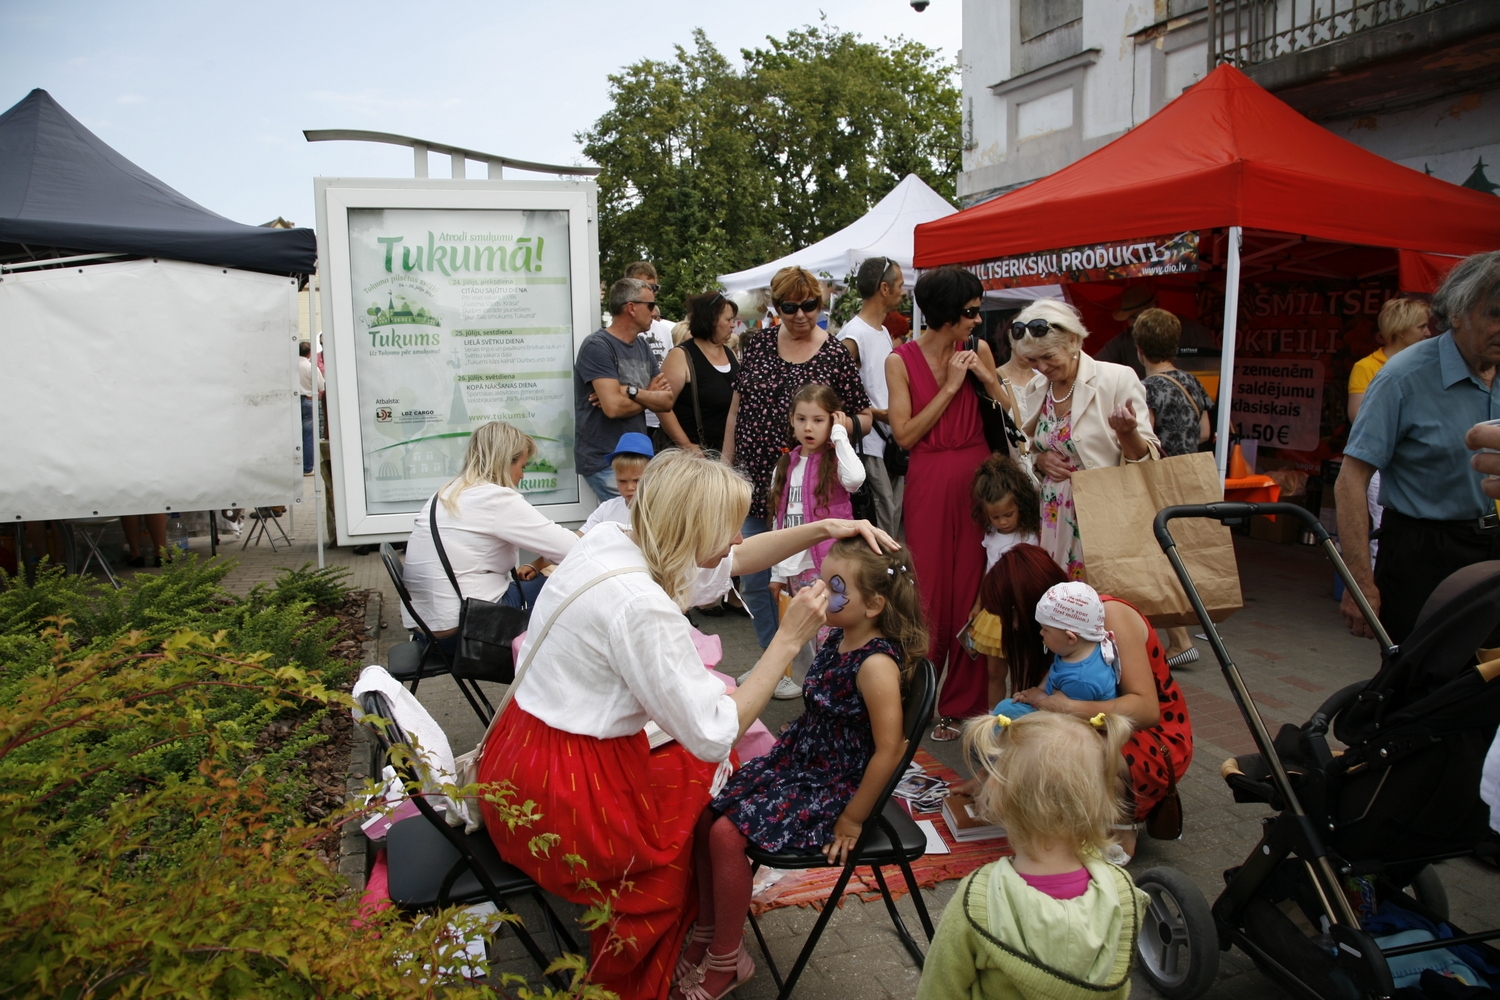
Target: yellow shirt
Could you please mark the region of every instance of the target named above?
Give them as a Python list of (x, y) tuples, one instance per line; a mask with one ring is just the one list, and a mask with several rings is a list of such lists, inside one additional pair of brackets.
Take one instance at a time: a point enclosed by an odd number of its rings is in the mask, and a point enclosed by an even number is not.
[(1351, 371), (1349, 381), (1348, 390), (1349, 394), (1361, 394), (1366, 392), (1371, 382), (1375, 376), (1387, 362), (1388, 358), (1382, 346), (1370, 355), (1356, 362)]

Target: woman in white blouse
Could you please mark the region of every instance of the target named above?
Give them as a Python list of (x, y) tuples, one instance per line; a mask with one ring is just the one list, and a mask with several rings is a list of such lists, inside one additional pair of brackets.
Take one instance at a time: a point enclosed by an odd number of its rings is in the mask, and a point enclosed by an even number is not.
[[(703, 668), (682, 609), (717, 601), (728, 589), (730, 576), (756, 572), (823, 540), (862, 534), (873, 545), (896, 543), (865, 521), (827, 520), (743, 539), (738, 533), (752, 497), (750, 484), (728, 466), (675, 449), (652, 460), (632, 506), (632, 526), (602, 523), (577, 542), (538, 599), (520, 661), (532, 657), (514, 697), (486, 739), (478, 778), (510, 785), (513, 803), (534, 802), (537, 819), (512, 827), (486, 803), (486, 826), (503, 858), (558, 895), (588, 905), (609, 897), (613, 921), (593, 934), (592, 981), (626, 999), (663, 996), (694, 912), (689, 893), (694, 825), (710, 798), (710, 788), (736, 742), (762, 711), (790, 660), (823, 622), (829, 595), (821, 582), (799, 592), (757, 665), (733, 694)], [(643, 729), (652, 720), (674, 741), (653, 751)], [(558, 837), (544, 853), (530, 848), (542, 833)]]
[[(432, 539), (431, 520), (435, 508), (438, 531), (463, 597), (497, 602), (507, 593), (521, 548), (537, 553), (554, 562), (562, 560), (579, 538), (532, 507), (517, 490), (526, 464), (536, 453), (535, 441), (514, 426), (492, 421), (475, 429), (469, 441), (463, 471), (422, 507), (407, 543), (403, 580), (411, 595), (413, 608), (440, 641), (455, 642), (462, 600), (445, 573)], [(520, 579), (531, 579), (538, 572), (532, 565), (518, 567)], [(402, 619), (408, 630), (417, 626), (403, 606)]]

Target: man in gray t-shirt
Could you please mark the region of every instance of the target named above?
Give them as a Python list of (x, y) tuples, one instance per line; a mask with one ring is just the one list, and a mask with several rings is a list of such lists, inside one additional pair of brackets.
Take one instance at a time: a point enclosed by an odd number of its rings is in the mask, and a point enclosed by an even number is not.
[(628, 278), (617, 280), (608, 293), (611, 324), (587, 336), (575, 359), (575, 459), (577, 468), (601, 502), (618, 494), (606, 456), (613, 451), (622, 434), (630, 432), (646, 433), (645, 411), (669, 411), (675, 403), (675, 393), (661, 372), (648, 342), (640, 336), (651, 325), (655, 294), (647, 282)]

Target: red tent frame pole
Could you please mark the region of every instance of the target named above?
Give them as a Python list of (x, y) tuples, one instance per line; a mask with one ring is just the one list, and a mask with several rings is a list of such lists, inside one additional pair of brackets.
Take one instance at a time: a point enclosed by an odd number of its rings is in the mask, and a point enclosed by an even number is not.
[(1222, 480), (1226, 475), (1230, 443), (1231, 417), (1239, 293), (1240, 289), (1240, 251), (1242, 239), (1242, 226), (1231, 226), (1229, 230), (1224, 299), (1223, 331), (1218, 402), (1218, 422), (1215, 454), (1218, 471)]

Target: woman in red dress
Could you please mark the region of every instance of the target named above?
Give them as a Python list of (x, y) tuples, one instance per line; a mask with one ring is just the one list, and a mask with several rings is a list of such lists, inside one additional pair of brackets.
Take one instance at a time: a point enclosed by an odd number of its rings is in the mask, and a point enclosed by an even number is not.
[(1010, 398), (999, 379), (988, 344), (981, 337), (974, 352), (965, 343), (980, 322), (983, 288), (975, 275), (955, 266), (926, 271), (918, 280), (913, 294), (929, 326), (920, 336), (896, 349), (886, 362), (890, 422), (896, 443), (911, 451), (903, 504), (906, 541), (911, 550), (931, 640), (931, 659), (937, 672), (948, 666), (939, 699), (940, 721), (932, 736), (939, 741), (958, 739), (957, 721), (988, 709), (988, 673), (983, 660), (972, 655), (957, 639), (968, 618), (983, 575), (985, 560), (981, 529), (974, 523), (969, 496), (974, 473), (989, 455), (970, 373), (978, 378), (992, 398), (1009, 407)]
[[(549, 891), (582, 905), (609, 901), (613, 918), (592, 933), (590, 981), (628, 1000), (664, 1000), (698, 898), (692, 890), (694, 829), (734, 745), (763, 709), (793, 656), (823, 623), (828, 589), (820, 582), (798, 593), (759, 663), (732, 696), (702, 665), (682, 609), (718, 601), (733, 574), (755, 572), (829, 538), (863, 535), (871, 545), (898, 546), (866, 521), (826, 520), (742, 540), (738, 533), (750, 504), (750, 483), (718, 462), (673, 449), (648, 465), (632, 507), (632, 526), (602, 523), (578, 542), (556, 570), (533, 609), (531, 633), (522, 647), (514, 698), (487, 735), (479, 771), (481, 783), (508, 782), (514, 803), (534, 803), (535, 814), (530, 823), (509, 825), (488, 802), (483, 807), (486, 826), (503, 859), (522, 870)], [(643, 729), (652, 720), (675, 741), (652, 751)]]

